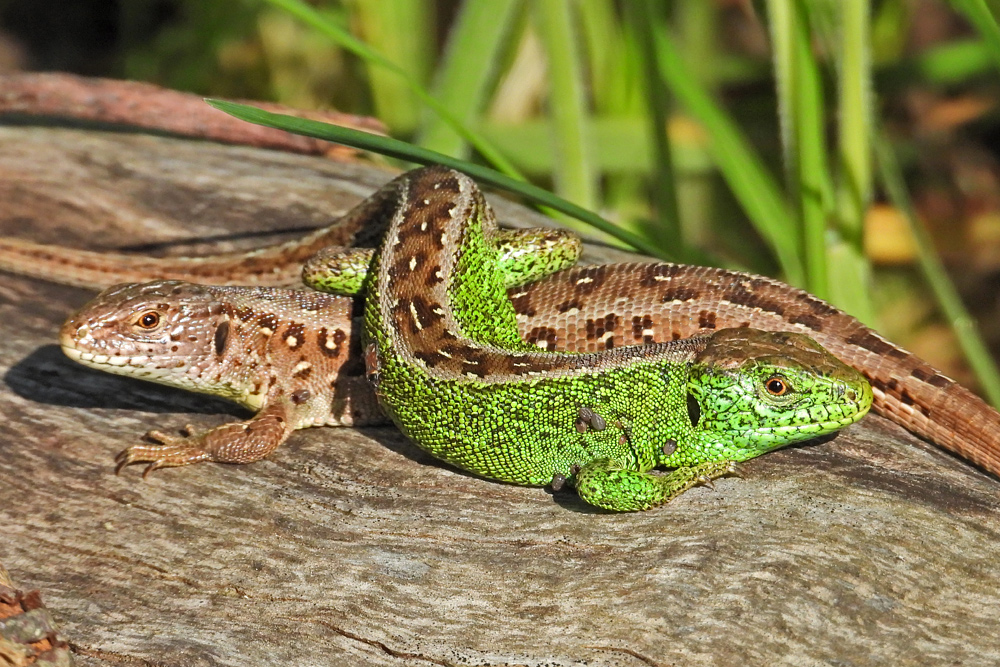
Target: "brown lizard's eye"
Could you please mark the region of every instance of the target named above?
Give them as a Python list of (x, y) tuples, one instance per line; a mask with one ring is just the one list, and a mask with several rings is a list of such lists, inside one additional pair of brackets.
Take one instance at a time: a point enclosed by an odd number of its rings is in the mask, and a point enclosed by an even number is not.
[(160, 315), (155, 311), (149, 311), (140, 315), (136, 321), (139, 327), (146, 329), (154, 329), (160, 322)]
[(783, 396), (788, 390), (788, 385), (783, 377), (776, 375), (769, 378), (765, 381), (765, 388), (772, 396)]

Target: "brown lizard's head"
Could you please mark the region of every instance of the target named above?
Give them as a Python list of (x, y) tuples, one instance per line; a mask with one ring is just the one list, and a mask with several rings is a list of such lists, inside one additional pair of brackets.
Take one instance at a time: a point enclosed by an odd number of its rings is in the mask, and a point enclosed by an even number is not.
[(60, 343), (66, 355), (82, 364), (117, 374), (132, 376), (184, 388), (204, 391), (203, 383), (207, 371), (222, 357), (230, 335), (230, 320), (224, 304), (214, 295), (213, 288), (177, 281), (156, 281), (148, 283), (116, 285), (104, 291), (66, 321), (60, 330)]

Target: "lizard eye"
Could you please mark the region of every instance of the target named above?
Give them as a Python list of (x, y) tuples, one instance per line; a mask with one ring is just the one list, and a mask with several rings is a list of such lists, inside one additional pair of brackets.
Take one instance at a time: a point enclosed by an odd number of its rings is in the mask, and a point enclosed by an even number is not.
[(138, 326), (144, 329), (154, 329), (160, 322), (160, 315), (155, 311), (148, 311), (143, 313), (137, 318), (136, 323)]
[(782, 396), (786, 394), (789, 389), (787, 382), (781, 375), (774, 375), (767, 379), (764, 384), (766, 390), (773, 396)]

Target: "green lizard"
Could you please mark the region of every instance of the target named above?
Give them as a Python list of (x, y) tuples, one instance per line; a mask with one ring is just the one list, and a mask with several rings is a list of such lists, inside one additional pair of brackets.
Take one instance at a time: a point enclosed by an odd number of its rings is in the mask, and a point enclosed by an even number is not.
[[(874, 393), (873, 410), (924, 438), (994, 474), (1000, 474), (1000, 414), (975, 394), (849, 315), (810, 294), (770, 278), (716, 268), (663, 263), (633, 263), (575, 268), (511, 291), (522, 337), (543, 349), (582, 352), (683, 338), (721, 328), (750, 326), (769, 331), (792, 331), (806, 334), (869, 379)], [(299, 239), (244, 253), (228, 253), (197, 257), (147, 257), (38, 244), (18, 239), (0, 238), (0, 270), (101, 290), (112, 284), (160, 279), (193, 280), (214, 285), (290, 286), (299, 282), (303, 261), (329, 245), (362, 244), (374, 236), (371, 221), (392, 215), (398, 204), (398, 187), (405, 175), (387, 185), (327, 227)], [(195, 379), (185, 371), (187, 387), (196, 382), (198, 391), (217, 394), (229, 393), (228, 359), (218, 357), (211, 339), (174, 353), (169, 344), (144, 361), (118, 366), (98, 362), (116, 351), (110, 337), (88, 350), (89, 338), (75, 339), (71, 326), (60, 336), (69, 354), (94, 354), (89, 364), (111, 372), (145, 377), (172, 385), (171, 369), (186, 360), (205, 371)], [(384, 421), (367, 382), (353, 374), (360, 363), (360, 348), (356, 345), (335, 359), (325, 378), (331, 383), (340, 378), (332, 400), (327, 424), (357, 425)], [(148, 307), (201, 308), (214, 326), (222, 322), (213, 312), (241, 291), (220, 293), (192, 288), (181, 298), (149, 294)], [(85, 327), (90, 313), (103, 322), (130, 317), (137, 302), (121, 290), (99, 295), (72, 320)], [(356, 323), (352, 319), (352, 301), (346, 296), (324, 314), (325, 332), (345, 341), (357, 341)], [(283, 377), (286, 368), (265, 358), (256, 372), (294, 386), (299, 381)], [(132, 461), (157, 461), (149, 447), (144, 457)], [(323, 351), (308, 350), (306, 357), (322, 359)], [(280, 303), (284, 297), (276, 291), (267, 298)], [(232, 345), (226, 354), (243, 353)]]
[[(731, 472), (734, 464), (782, 446), (836, 430), (861, 419), (872, 403), (871, 388), (861, 375), (800, 334), (768, 333), (752, 329), (725, 329), (708, 336), (589, 354), (544, 353), (519, 337), (515, 311), (507, 296), (494, 242), (497, 231), (492, 212), (472, 180), (454, 171), (432, 167), (410, 173), (403, 198), (368, 274), (365, 316), (366, 366), (381, 405), (404, 433), (437, 458), (492, 479), (526, 485), (573, 484), (584, 501), (609, 510), (636, 511), (662, 504), (694, 485)], [(343, 279), (344, 252), (331, 261), (322, 255), (305, 267), (306, 283), (329, 291), (355, 281)], [(677, 468), (666, 476), (647, 473), (656, 465)]]

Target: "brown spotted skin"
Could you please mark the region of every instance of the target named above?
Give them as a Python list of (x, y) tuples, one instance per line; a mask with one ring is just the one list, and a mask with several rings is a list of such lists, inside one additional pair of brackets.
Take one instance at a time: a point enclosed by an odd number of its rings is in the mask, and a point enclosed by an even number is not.
[(625, 345), (645, 344), (682, 338), (717, 329), (747, 326), (770, 331), (796, 331), (809, 335), (841, 360), (864, 373), (873, 387), (875, 411), (992, 473), (1000, 475), (1000, 414), (980, 399), (915, 356), (889, 342), (852, 317), (808, 293), (767, 278), (712, 268), (670, 264), (634, 263), (572, 269), (509, 293), (518, 313), (519, 331), (530, 341), (548, 350), (595, 351)]
[(138, 446), (127, 449), (119, 458), (119, 467), (136, 462), (150, 462), (147, 472), (158, 467), (184, 465), (204, 460), (234, 463), (258, 461), (279, 446), (294, 429), (323, 425), (356, 425), (383, 421), (364, 376), (358, 337), (351, 332), (351, 300), (315, 292), (264, 288), (214, 287), (174, 281), (157, 281), (151, 283), (117, 286), (105, 291), (64, 324), (59, 339), (67, 356), (99, 369), (228, 398), (259, 412), (247, 422), (226, 425), (185, 439), (153, 432), (148, 435), (162, 446)]

